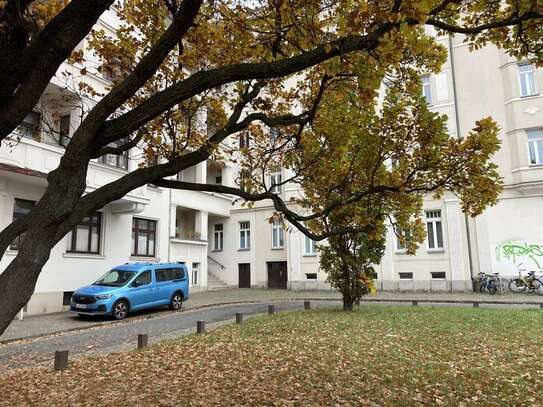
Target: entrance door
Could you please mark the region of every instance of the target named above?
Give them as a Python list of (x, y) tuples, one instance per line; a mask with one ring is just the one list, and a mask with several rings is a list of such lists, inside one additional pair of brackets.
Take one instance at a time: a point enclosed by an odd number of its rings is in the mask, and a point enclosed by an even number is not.
[(238, 265), (238, 284), (239, 288), (250, 288), (251, 286), (250, 273), (250, 264), (248, 263), (241, 263), (239, 264)]
[(268, 288), (287, 289), (287, 262), (267, 262), (268, 272)]

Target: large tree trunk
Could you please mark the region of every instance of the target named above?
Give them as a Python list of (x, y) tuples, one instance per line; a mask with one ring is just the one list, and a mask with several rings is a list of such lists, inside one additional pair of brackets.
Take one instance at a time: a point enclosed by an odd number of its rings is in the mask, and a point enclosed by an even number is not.
[(84, 214), (77, 217), (69, 216), (77, 206), (85, 190), (88, 161), (88, 157), (81, 157), (78, 161), (65, 156), (56, 170), (50, 173), (48, 179), (49, 185), (44, 194), (30, 215), (32, 219), (21, 243), (17, 255), (0, 276), (0, 336), (17, 314), (29, 301), (34, 291), (37, 280), (42, 269), (49, 258), (52, 248), (64, 237), (66, 233), (82, 219)]

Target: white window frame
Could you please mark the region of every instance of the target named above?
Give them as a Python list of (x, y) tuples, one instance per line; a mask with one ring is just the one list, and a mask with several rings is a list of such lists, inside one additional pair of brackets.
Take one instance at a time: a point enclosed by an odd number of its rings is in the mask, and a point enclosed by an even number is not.
[[(534, 166), (543, 165), (543, 153), (540, 157), (540, 152), (538, 146), (539, 143), (543, 144), (543, 129), (534, 129), (532, 130), (527, 130), (526, 132), (528, 153), (528, 161), (530, 166)], [(531, 149), (533, 145), (533, 150), (535, 162), (532, 162), (532, 153)], [(530, 139), (531, 134), (536, 136), (532, 139)]]
[[(200, 284), (200, 276), (199, 272), (200, 268), (200, 263), (196, 262), (197, 263), (192, 263), (191, 280), (191, 285), (194, 286), (199, 286)], [(196, 275), (196, 279), (195, 277)]]
[[(223, 251), (224, 245), (224, 224), (220, 223), (222, 224), (216, 224), (214, 225), (213, 242), (213, 251)], [(219, 226), (222, 228), (219, 230), (217, 230), (217, 226)]]
[[(282, 173), (280, 170), (274, 172), (270, 174), (270, 192), (276, 194), (280, 194), (282, 190), (282, 185), (279, 185), (282, 183)], [(272, 187), (275, 184), (280, 184), (276, 185)]]
[[(428, 252), (443, 252), (445, 248), (444, 239), (444, 231), (442, 213), (442, 209), (426, 209), (425, 212), (425, 219), (427, 235), (426, 243)], [(431, 224), (432, 235), (434, 243), (434, 247), (430, 247), (430, 238), (428, 228), (429, 230), (429, 224)], [(437, 224), (439, 223), (441, 226), (441, 247), (439, 246), (438, 231)], [(433, 216), (438, 214), (440, 216)]]
[[(526, 63), (518, 65), (518, 69), (519, 91), (520, 97), (528, 97), (537, 95), (538, 93), (536, 77), (536, 70), (534, 64)], [(526, 86), (526, 94), (523, 94), (523, 82)], [(526, 67), (531, 69), (524, 71), (521, 70)]]
[[(432, 90), (431, 79), (429, 75), (424, 75), (426, 76), (422, 76), (421, 80), (422, 84), (422, 93), (426, 100), (428, 105), (433, 105), (433, 99)], [(427, 89), (428, 93), (426, 91)]]
[(407, 251), (407, 247), (405, 243), (402, 245), (400, 241), (398, 234), (404, 234), (402, 231), (397, 229), (394, 234), (395, 236), (395, 253), (401, 254), (405, 254)]
[(279, 220), (275, 220), (271, 225), (271, 247), (275, 250), (280, 249), (284, 249), (285, 243), (284, 224)]
[[(238, 223), (239, 229), (239, 250), (250, 250), (251, 246), (250, 235), (250, 221), (246, 220), (245, 221), (241, 221)], [(243, 235), (243, 239), (244, 245), (242, 245), (242, 237)]]
[(304, 236), (303, 243), (303, 255), (305, 256), (312, 257), (317, 255), (316, 247), (316, 243), (317, 242), (305, 235), (302, 236)]

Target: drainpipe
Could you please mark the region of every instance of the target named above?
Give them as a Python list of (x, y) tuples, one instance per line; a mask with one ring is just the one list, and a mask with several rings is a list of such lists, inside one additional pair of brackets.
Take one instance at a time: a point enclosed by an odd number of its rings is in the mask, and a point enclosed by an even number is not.
[[(448, 39), (449, 55), (451, 66), (451, 72), (453, 92), (454, 101), (455, 121), (456, 128), (457, 132), (457, 138), (461, 138), (459, 114), (457, 92), (455, 69), (454, 58), (452, 43), (452, 36), (448, 34)], [(466, 232), (468, 255), (469, 267), (470, 275), (473, 282), (473, 265), (471, 243), (471, 237), (470, 232), (468, 215), (464, 212), (464, 217)], [(451, 292), (452, 290), (452, 283), (451, 285)]]
[(168, 198), (168, 231), (167, 244), (168, 242), (167, 251), (167, 261), (170, 262), (171, 260), (171, 212), (172, 198), (172, 191), (170, 187), (168, 190), (169, 193)]

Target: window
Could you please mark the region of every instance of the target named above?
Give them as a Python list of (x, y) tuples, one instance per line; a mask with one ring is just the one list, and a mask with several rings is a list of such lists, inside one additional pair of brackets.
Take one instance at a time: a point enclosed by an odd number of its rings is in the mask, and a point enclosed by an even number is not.
[(317, 280), (317, 273), (306, 273), (306, 279), (309, 280)]
[[(106, 154), (100, 157), (99, 157), (98, 161), (105, 164), (116, 167), (124, 169), (128, 169), (128, 160), (129, 154), (127, 149), (120, 154)], [(109, 145), (109, 146), (113, 147), (117, 147), (127, 143), (128, 141), (127, 139), (123, 139)]]
[(304, 235), (304, 255), (307, 256), (315, 256), (316, 254), (316, 242), (308, 237)]
[(443, 236), (441, 214), (441, 210), (431, 210), (425, 212), (428, 240), (428, 250), (439, 250), (443, 249)]
[(216, 176), (215, 179), (215, 184), (222, 185), (222, 176)]
[(70, 305), (71, 299), (71, 298), (74, 293), (73, 291), (64, 291), (63, 294), (63, 306)]
[(59, 142), (60, 146), (66, 147), (68, 144), (70, 140), (70, 116), (68, 113), (67, 115), (63, 115), (60, 120), (60, 131)]
[[(27, 214), (33, 209), (35, 205), (34, 201), (19, 199), (15, 199), (14, 205), (13, 216), (13, 221), (17, 220), (24, 217)], [(24, 238), (24, 232), (11, 243), (10, 248), (12, 250), (18, 250)]]
[(520, 89), (520, 93), (521, 97), (525, 97), (537, 94), (536, 93), (535, 78), (535, 69), (533, 64), (523, 64), (518, 66), (519, 72)]
[(199, 284), (199, 263), (193, 263), (192, 266), (192, 285), (195, 286)]
[(243, 133), (239, 135), (239, 139), (240, 149), (243, 148), (248, 148), (250, 145), (250, 137), (249, 133)]
[(147, 285), (151, 283), (151, 272), (149, 270), (142, 272), (139, 276), (138, 275), (134, 281), (133, 285), (136, 286), (140, 286)]
[(18, 130), (22, 137), (38, 139), (39, 138), (40, 120), (41, 117), (39, 113), (32, 111), (23, 119), (23, 121), (18, 128)]
[(248, 221), (241, 221), (243, 222), (239, 222), (239, 246), (240, 250), (249, 250), (250, 248), (250, 222)]
[(155, 256), (156, 242), (156, 235), (157, 223), (156, 221), (139, 218), (133, 218), (132, 237), (132, 256), (140, 256), (153, 257)]
[(248, 191), (249, 179), (249, 173), (245, 170), (241, 170), (239, 174), (239, 184), (240, 190), (244, 192)]
[(282, 175), (280, 171), (276, 171), (270, 175), (270, 192), (277, 194), (281, 194), (281, 189)]
[(280, 133), (279, 129), (275, 128), (270, 128), (270, 141), (272, 145), (274, 145), (278, 139), (280, 135)]
[(155, 270), (156, 281), (159, 282), (178, 280), (180, 280), (184, 278), (184, 274), (182, 269), (180, 268), (169, 268), (165, 269)]
[(218, 251), (222, 251), (223, 249), (223, 224), (215, 224), (214, 227), (214, 237), (213, 241), (214, 243), (213, 247), (213, 250)]
[(539, 165), (543, 164), (543, 130), (531, 130), (527, 132), (528, 142), (530, 165)]
[(68, 233), (67, 238), (68, 245), (67, 248), (67, 252), (76, 253), (81, 253), (98, 254), (100, 250), (101, 224), (101, 212), (94, 212), (83, 218), (83, 220)]
[(409, 280), (413, 279), (413, 273), (411, 272), (400, 272), (399, 275), (399, 279), (402, 280)]
[[(396, 250), (399, 252), (405, 252), (407, 249), (406, 240), (410, 240), (410, 235), (409, 231), (404, 232), (404, 231), (397, 229), (395, 230), (396, 234)], [(399, 238), (401, 237), (402, 239)]]
[(431, 278), (434, 279), (445, 279), (446, 277), (446, 273), (444, 272), (431, 272)]
[(272, 249), (280, 249), (284, 248), (284, 230), (282, 221), (278, 220), (277, 220), (272, 223)]
[(423, 95), (426, 99), (428, 105), (432, 105), (432, 100), (431, 83), (430, 78), (429, 76), (425, 76), (421, 78), (422, 83), (422, 87)]

